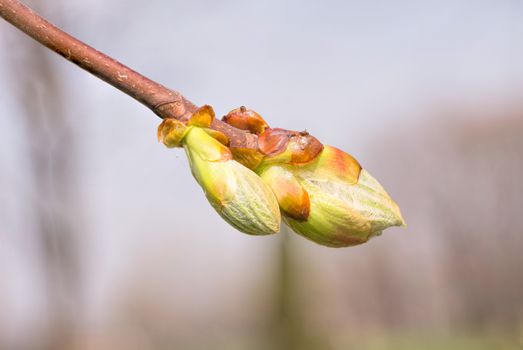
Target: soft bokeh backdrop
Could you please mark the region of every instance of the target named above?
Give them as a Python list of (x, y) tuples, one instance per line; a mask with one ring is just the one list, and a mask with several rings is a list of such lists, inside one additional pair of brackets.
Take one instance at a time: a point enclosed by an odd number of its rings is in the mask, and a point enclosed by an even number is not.
[(166, 149), (155, 140), (159, 119), (138, 103), (42, 47), (0, 19), (0, 349), (403, 349), (521, 349), (523, 340), (523, 3), (513, 0), (340, 1), (231, 1), (33, 0), (28, 3), (70, 33), (146, 75), (179, 91), (197, 104), (210, 103), (220, 115), (243, 104), (255, 109), (273, 126), (309, 131), (325, 143), (348, 150), (378, 179), (400, 205), (409, 228), (387, 230), (384, 235), (356, 248), (332, 249), (319, 246), (285, 231), (272, 237), (250, 237), (233, 230), (211, 209), (190, 173), (183, 151)]

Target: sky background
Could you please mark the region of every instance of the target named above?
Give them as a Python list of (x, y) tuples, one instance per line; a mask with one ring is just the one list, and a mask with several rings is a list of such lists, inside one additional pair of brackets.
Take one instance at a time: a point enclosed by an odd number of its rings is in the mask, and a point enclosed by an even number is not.
[[(274, 127), (309, 131), (326, 144), (336, 146), (352, 154), (370, 171), (399, 203), (409, 227), (388, 229), (383, 236), (359, 247), (338, 250), (318, 246), (286, 231), (271, 237), (251, 237), (237, 232), (216, 215), (191, 175), (183, 151), (167, 149), (156, 141), (156, 129), (160, 121), (153, 113), (124, 94), (41, 47), (5, 22), (0, 20), (0, 286), (0, 341), (23, 348), (27, 329), (44, 332), (50, 312), (42, 285), (57, 283), (56, 297), (87, 333), (100, 334), (114, 328), (123, 335), (123, 319), (136, 319), (136, 304), (176, 328), (182, 339), (199, 339), (198, 330), (205, 329), (209, 339), (247, 338), (268, 322), (281, 244), (290, 246), (300, 293), (296, 298), (303, 321), (328, 334), (332, 345), (354, 324), (363, 329), (395, 330), (385, 315), (398, 313), (402, 330), (420, 327), (447, 335), (455, 322), (453, 295), (445, 266), (448, 262), (440, 231), (453, 225), (442, 222), (433, 190), (441, 187), (444, 203), (457, 203), (457, 192), (473, 194), (473, 204), (488, 200), (477, 192), (498, 193), (495, 180), (469, 189), (456, 184), (468, 183), (470, 169), (458, 157), (473, 158), (461, 148), (469, 135), (480, 160), (482, 140), (493, 140), (493, 149), (514, 150), (502, 140), (517, 140), (523, 108), (523, 3), (516, 1), (220, 1), (30, 1), (40, 13), (73, 35), (145, 75), (180, 92), (197, 105), (211, 104), (219, 117), (242, 104), (256, 110)], [(73, 228), (78, 280), (69, 288), (67, 273), (59, 266), (53, 283), (46, 279), (36, 238), (38, 227), (31, 208), (40, 208), (55, 224), (62, 217)], [(68, 189), (60, 196), (59, 182), (52, 183), (42, 199), (40, 175), (54, 182), (52, 154), (58, 149), (69, 158)], [(387, 299), (381, 288), (411, 292), (417, 307)], [(517, 218), (517, 199), (497, 201), (502, 212), (507, 205)], [(27, 154), (41, 150), (46, 167), (35, 165)], [(481, 211), (469, 208), (456, 208), (473, 221)], [(28, 113), (41, 116), (36, 122), (22, 116)], [(488, 131), (500, 129), (499, 143)], [(51, 122), (57, 112), (64, 116), (58, 124)], [(523, 303), (518, 304), (521, 321), (523, 335)], [(511, 265), (516, 270), (523, 267), (521, 259)], [(495, 226), (487, 208), (486, 222)], [(521, 184), (516, 183), (515, 193), (521, 193)], [(388, 284), (392, 277), (401, 287)], [(374, 300), (361, 307), (365, 297)], [(510, 288), (515, 293), (523, 283)], [(461, 228), (474, 237), (466, 225)]]

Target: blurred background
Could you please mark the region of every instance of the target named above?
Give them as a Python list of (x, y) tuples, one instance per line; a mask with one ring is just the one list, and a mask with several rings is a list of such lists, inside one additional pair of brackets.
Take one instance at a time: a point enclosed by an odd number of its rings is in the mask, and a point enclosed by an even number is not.
[(178, 90), (197, 104), (211, 103), (220, 116), (243, 104), (258, 111), (272, 126), (309, 131), (325, 143), (340, 147), (355, 156), (384, 186), (401, 207), (409, 228), (393, 228), (364, 245), (345, 249), (324, 248), (285, 230), (271, 237), (251, 237), (235, 231), (217, 216), (192, 177), (182, 150), (169, 150), (156, 142), (157, 117), (140, 104), (32, 41), (5, 21), (0, 22), (0, 350), (205, 349), (523, 349), (523, 3), (517, 0), (333, 1), (236, 1), (98, 0), (84, 1), (32, 0), (28, 3), (67, 31), (153, 79)]

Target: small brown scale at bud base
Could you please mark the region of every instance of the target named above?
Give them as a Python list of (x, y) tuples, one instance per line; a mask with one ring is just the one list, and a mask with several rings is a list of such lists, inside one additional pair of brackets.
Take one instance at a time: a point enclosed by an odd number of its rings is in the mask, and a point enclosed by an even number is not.
[(265, 120), (256, 112), (243, 106), (240, 107), (231, 111), (226, 115), (222, 119), (222, 121), (232, 126), (242, 130), (247, 130), (251, 133), (256, 134), (261, 134), (268, 126)]
[(312, 161), (323, 150), (323, 145), (314, 137), (306, 131), (299, 132), (278, 128), (271, 129), (260, 115), (254, 111), (243, 106), (230, 112), (221, 120), (228, 124), (237, 128), (259, 135), (258, 140), (258, 150), (248, 149), (244, 148), (230, 147), (235, 159), (251, 169), (256, 169), (264, 159), (270, 158), (274, 161), (280, 162), (284, 161), (291, 164), (303, 164)]
[(310, 162), (316, 158), (320, 154), (323, 149), (323, 145), (314, 137), (305, 131), (300, 132), (276, 128), (274, 129), (268, 129), (259, 137), (258, 142), (260, 151), (266, 155), (269, 160), (280, 162), (284, 161), (290, 164), (302, 164)]
[[(268, 126), (264, 119), (256, 112), (243, 106), (242, 106), (231, 111), (225, 116), (221, 120), (231, 126), (255, 135), (262, 134)], [(230, 144), (227, 144), (232, 152), (234, 159), (243, 165), (253, 170), (259, 165), (265, 156), (260, 150), (255, 148), (235, 147)]]
[(317, 139), (308, 133), (309, 132), (304, 131), (293, 137), (289, 142), (289, 146), (292, 153), (291, 160), (291, 164), (301, 164), (310, 162), (316, 158), (323, 149), (325, 147)]
[(273, 129), (268, 129), (258, 137), (258, 146), (261, 152), (268, 156), (273, 156), (285, 151), (290, 140), (293, 136), (295, 132), (289, 130), (278, 128)]

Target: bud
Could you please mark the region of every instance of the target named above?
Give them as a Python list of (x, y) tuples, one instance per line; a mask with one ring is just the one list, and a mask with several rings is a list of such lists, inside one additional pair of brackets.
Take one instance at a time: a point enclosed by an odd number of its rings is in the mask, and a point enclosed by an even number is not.
[(254, 172), (232, 159), (232, 154), (228, 148), (205, 132), (202, 128), (189, 126), (184, 136), (182, 143), (188, 157), (193, 176), (201, 186), (209, 202), (222, 218), (239, 230), (245, 233), (255, 235), (264, 235), (278, 232), (280, 223), (280, 213), (277, 201), (273, 193)]
[(334, 147), (325, 146), (316, 158), (307, 164), (265, 162), (257, 170), (258, 174), (273, 191), (278, 199), (284, 220), (295, 232), (319, 244), (334, 247), (352, 246), (364, 243), (372, 237), (379, 235), (387, 227), (405, 225), (398, 206), (389, 196), (382, 187), (367, 171), (363, 170), (355, 159), (346, 153)]

